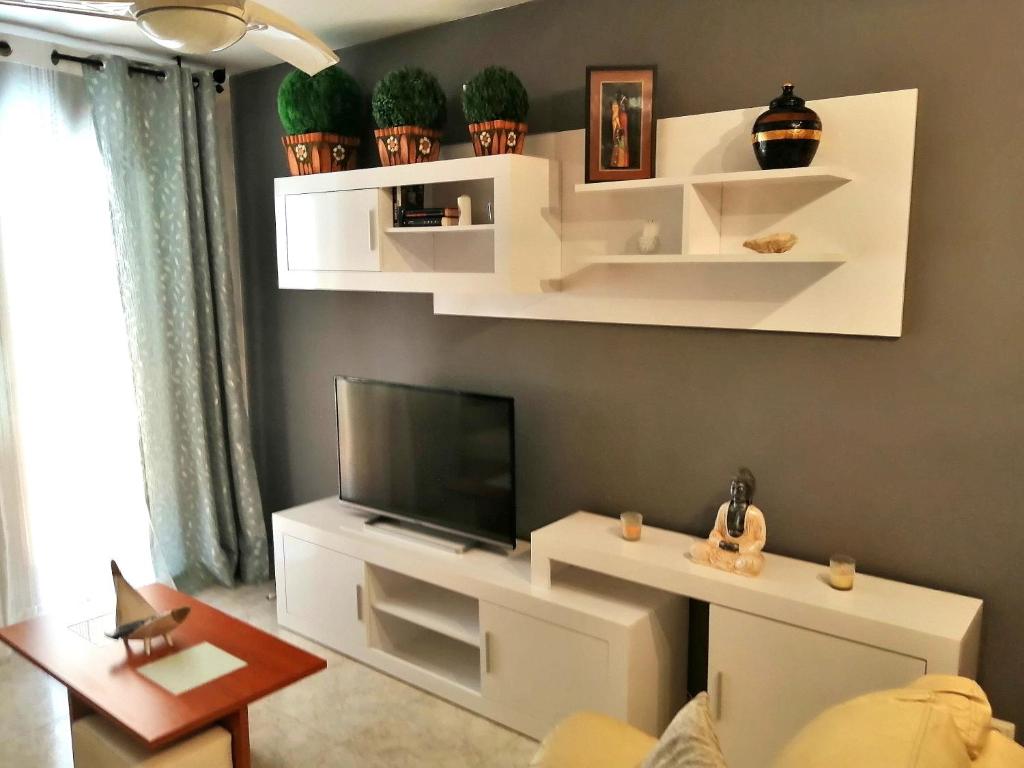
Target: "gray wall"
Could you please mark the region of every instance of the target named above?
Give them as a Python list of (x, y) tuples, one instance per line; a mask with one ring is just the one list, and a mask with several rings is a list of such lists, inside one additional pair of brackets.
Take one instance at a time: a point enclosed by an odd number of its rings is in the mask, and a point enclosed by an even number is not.
[(659, 67), (658, 113), (666, 116), (762, 105), (790, 78), (809, 99), (915, 87), (920, 94), (904, 335), (900, 340), (547, 322), (435, 317), (427, 296), (285, 291), (276, 288), (272, 178), (286, 174), (274, 107), (275, 89), (286, 71), (282, 66), (237, 77), (232, 82), (256, 446), (266, 506), (269, 512), (336, 492), (331, 379), (341, 373), (510, 394), (517, 399), (522, 534), (579, 508), (611, 513), (627, 508), (641, 509), (652, 524), (704, 534), (737, 463), (749, 464), (759, 479), (758, 503), (767, 514), (769, 551), (819, 561), (838, 550), (852, 552), (866, 572), (985, 598), (982, 678), (999, 715), (1024, 724), (1024, 597), (1021, 587), (1024, 512), (1019, 503), (1024, 431), (1024, 355), (1022, 351), (1024, 264), (1020, 243), (1024, 161), (1018, 139), (1024, 117), (1019, 85), (1024, 70), (1024, 5), (1017, 0), (965, 3), (958, 0), (748, 0), (539, 0), (533, 3), (346, 50), (342, 62), (368, 88), (388, 69), (410, 62), (433, 69), (451, 96), (450, 139), (467, 138), (454, 97), (464, 79), (484, 64), (501, 63), (517, 70), (532, 95), (531, 130), (582, 128), (584, 69), (588, 63), (656, 63)]

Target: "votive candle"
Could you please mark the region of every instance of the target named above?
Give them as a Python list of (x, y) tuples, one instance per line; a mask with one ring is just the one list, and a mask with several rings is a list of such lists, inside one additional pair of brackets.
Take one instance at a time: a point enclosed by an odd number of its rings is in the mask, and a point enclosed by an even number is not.
[(642, 514), (638, 512), (628, 511), (620, 515), (622, 534), (623, 538), (629, 541), (636, 541), (640, 539), (642, 530)]
[(856, 566), (854, 558), (847, 555), (833, 555), (830, 560), (829, 579), (831, 586), (837, 590), (848, 591), (853, 589)]

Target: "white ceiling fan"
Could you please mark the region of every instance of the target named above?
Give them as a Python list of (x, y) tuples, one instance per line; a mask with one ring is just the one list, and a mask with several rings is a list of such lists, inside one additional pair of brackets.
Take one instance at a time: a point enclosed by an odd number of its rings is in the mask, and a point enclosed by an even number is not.
[(249, 40), (267, 52), (312, 75), (338, 62), (338, 58), (333, 51), (314, 35), (280, 14), (252, 0), (110, 0), (0, 0), (0, 4), (134, 21), (147, 36), (155, 42), (180, 54), (205, 54), (226, 49), (251, 32)]

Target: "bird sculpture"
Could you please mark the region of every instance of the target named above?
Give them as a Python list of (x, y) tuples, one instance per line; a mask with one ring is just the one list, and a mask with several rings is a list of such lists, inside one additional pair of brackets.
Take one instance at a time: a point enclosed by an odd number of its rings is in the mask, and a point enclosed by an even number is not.
[(151, 655), (152, 638), (162, 636), (169, 647), (174, 647), (170, 635), (189, 615), (191, 608), (187, 606), (160, 613), (133, 587), (124, 578), (116, 562), (112, 560), (111, 565), (112, 576), (116, 594), (115, 631), (107, 634), (109, 638), (123, 640), (126, 651), (130, 650), (128, 640), (144, 640), (144, 649), (147, 656)]

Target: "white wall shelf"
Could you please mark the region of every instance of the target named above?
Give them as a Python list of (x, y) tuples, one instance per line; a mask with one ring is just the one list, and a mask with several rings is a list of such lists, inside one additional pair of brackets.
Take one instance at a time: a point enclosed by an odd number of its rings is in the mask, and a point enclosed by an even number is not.
[(822, 182), (837, 184), (845, 183), (854, 179), (851, 174), (839, 168), (821, 165), (813, 165), (808, 167), (766, 170), (756, 170), (695, 174), (686, 178), (686, 183), (690, 185), (720, 184), (749, 186), (770, 185), (784, 183)]
[(576, 193), (648, 191), (654, 190), (677, 189), (695, 185), (722, 184), (752, 186), (792, 182), (819, 181), (829, 183), (843, 183), (852, 180), (853, 176), (847, 172), (837, 168), (822, 166), (811, 166), (804, 168), (757, 170), (697, 174), (684, 177), (668, 177), (662, 176), (649, 179), (630, 180), (614, 182), (576, 183), (574, 189)]
[[(536, 156), (500, 155), (275, 179), (279, 285), (283, 288), (412, 292), (537, 293), (543, 280), (557, 276), (560, 269), (560, 222), (552, 212), (557, 209), (558, 164)], [(427, 206), (454, 206), (459, 195), (467, 194), (473, 199), (474, 219), (483, 220), (489, 204), (496, 223), (459, 227), (393, 227), (392, 191), (395, 186), (426, 185)]]
[(495, 224), (476, 224), (475, 225), (457, 226), (426, 226), (388, 227), (384, 230), (387, 234), (396, 235), (460, 235), (495, 231)]
[[(561, 166), (561, 275), (539, 297), (435, 293), (434, 313), (528, 319), (745, 329), (896, 337), (901, 335), (917, 104), (916, 89), (811, 101), (826, 127), (812, 167), (763, 171), (757, 168), (750, 142), (750, 128), (762, 107), (658, 120), (658, 179), (584, 185), (584, 131), (531, 136), (526, 150), (558, 161)], [(789, 254), (746, 257), (743, 241), (775, 232), (794, 232), (800, 239)], [(661, 242), (657, 259), (638, 259), (638, 237), (647, 220), (659, 221)]]
[[(762, 107), (658, 120), (657, 167), (662, 175), (654, 179), (584, 184), (584, 131), (530, 135), (526, 156), (469, 157), (470, 145), (447, 146), (444, 161), (276, 180), (279, 280), (283, 288), (432, 292), (435, 313), (507, 318), (726, 328), (897, 337), (901, 335), (917, 105), (916, 89), (811, 101), (826, 127), (812, 167), (763, 171), (756, 167), (749, 130)], [(492, 202), (495, 223), (462, 228), (397, 228), (391, 226), (390, 188), (424, 183), (435, 204), (449, 205), (464, 191), (474, 197), (474, 220), (485, 221), (481, 205)], [(790, 254), (746, 256), (742, 242), (774, 232), (793, 232), (800, 238)], [(658, 258), (639, 258), (639, 234), (649, 219), (661, 224)]]
[(828, 263), (844, 263), (848, 258), (838, 254), (797, 253), (772, 253), (764, 254), (749, 252), (744, 253), (710, 254), (649, 254), (605, 255), (581, 259), (579, 263), (586, 265), (640, 265), (663, 264), (719, 264)]
[(687, 184), (687, 178), (657, 177), (649, 179), (640, 179), (608, 182), (576, 183), (573, 190), (577, 193), (602, 193), (680, 189)]

